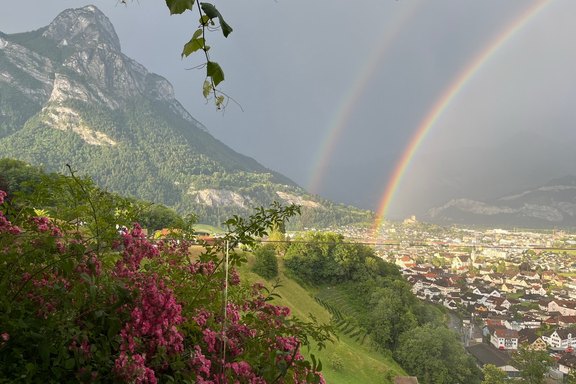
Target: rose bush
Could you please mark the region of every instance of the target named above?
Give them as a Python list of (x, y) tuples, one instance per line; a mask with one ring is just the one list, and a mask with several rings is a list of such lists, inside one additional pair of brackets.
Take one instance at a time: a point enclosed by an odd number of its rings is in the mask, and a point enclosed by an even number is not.
[[(197, 383), (322, 383), (321, 364), (305, 360), (300, 349), (316, 341), (320, 347), (332, 337), (328, 327), (291, 317), (289, 308), (274, 305), (271, 301), (273, 294), (265, 286), (241, 284), (236, 268), (245, 260), (233, 251), (238, 244), (252, 242), (274, 223), (284, 220), (297, 211), (297, 207), (260, 209), (248, 219), (235, 217), (226, 222), (229, 231), (220, 243), (206, 247), (199, 255), (190, 256), (191, 242), (186, 238), (150, 242), (138, 224), (130, 225), (130, 230), (116, 231), (116, 223), (121, 228), (134, 218), (129, 202), (97, 190), (88, 180), (66, 179), (65, 188), (54, 187), (45, 192), (42, 199), (17, 196), (9, 203), (5, 201), (6, 193), (0, 190), (0, 346), (0, 382), (113, 382), (146, 383), (166, 382)], [(32, 204), (42, 204), (43, 211), (34, 210)]]

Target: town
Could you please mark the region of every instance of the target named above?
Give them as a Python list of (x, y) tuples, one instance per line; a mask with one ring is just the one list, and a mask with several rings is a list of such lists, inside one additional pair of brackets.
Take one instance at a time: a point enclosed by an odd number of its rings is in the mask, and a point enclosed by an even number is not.
[(460, 334), (467, 351), (474, 356), (480, 366), (492, 363), (513, 378), (519, 375), (518, 369), (511, 365), (512, 353), (522, 347), (548, 351), (556, 362), (548, 374), (551, 380), (560, 382), (570, 373), (576, 373), (576, 248), (576, 234), (561, 230), (530, 230), (472, 229), (461, 227), (444, 227), (421, 223), (413, 217), (401, 223), (385, 223), (377, 240), (369, 237), (368, 232), (348, 229), (339, 231), (349, 238), (374, 244), (377, 253), (387, 261), (396, 264), (412, 287), (412, 291), (418, 298), (448, 308), (450, 316), (450, 327)]

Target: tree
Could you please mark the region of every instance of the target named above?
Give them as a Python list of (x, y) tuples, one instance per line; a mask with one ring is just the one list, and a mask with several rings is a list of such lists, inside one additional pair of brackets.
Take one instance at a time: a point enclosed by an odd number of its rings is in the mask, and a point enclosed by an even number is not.
[(141, 225), (151, 231), (154, 231), (165, 228), (183, 228), (184, 224), (184, 220), (172, 209), (161, 205), (150, 205), (143, 210), (139, 217)]
[(576, 384), (576, 372), (572, 371), (574, 370), (569, 370), (571, 371), (564, 377), (564, 384)]
[(494, 365), (492, 364), (488, 364), (483, 367), (482, 371), (484, 376), (484, 378), (481, 384), (505, 384), (508, 378), (507, 373), (503, 371)]
[(394, 350), (397, 347), (400, 336), (405, 332), (409, 331), (417, 326), (417, 321), (415, 316), (411, 310), (410, 300), (404, 300), (399, 290), (388, 288), (381, 288), (373, 293), (371, 301), (370, 322), (371, 336), (375, 342), (381, 347)]
[(471, 384), (480, 382), (480, 371), (470, 357), (464, 350), (456, 334), (445, 327), (428, 324), (401, 334), (399, 341), (399, 346), (394, 355), (395, 359), (405, 368), (407, 372), (418, 377), (419, 382), (426, 384), (446, 384), (467, 383)]
[(289, 243), (287, 239), (285, 234), (285, 230), (284, 225), (280, 227), (275, 227), (271, 229), (268, 239), (273, 245), (279, 255), (284, 255), (289, 246)]
[(253, 271), (259, 275), (267, 279), (271, 279), (278, 276), (278, 264), (276, 256), (275, 247), (271, 244), (266, 244), (259, 247), (254, 251), (255, 258), (255, 262), (253, 267)]
[(547, 352), (521, 347), (518, 351), (514, 353), (512, 360), (512, 365), (519, 370), (523, 383), (530, 384), (543, 384), (545, 379), (545, 375), (553, 364), (553, 360)]

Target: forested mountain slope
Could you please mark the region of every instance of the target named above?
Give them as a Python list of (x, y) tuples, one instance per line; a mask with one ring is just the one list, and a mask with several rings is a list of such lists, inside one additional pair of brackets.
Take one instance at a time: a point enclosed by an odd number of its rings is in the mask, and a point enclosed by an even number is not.
[(236, 152), (209, 134), (203, 125), (193, 118), (175, 98), (172, 85), (161, 76), (148, 72), (143, 66), (122, 53), (119, 40), (110, 21), (94, 6), (65, 10), (49, 25), (35, 31), (8, 35), (0, 32), (0, 155), (25, 161), (52, 171), (65, 172), (67, 163), (80, 174), (92, 177), (102, 188), (170, 206), (183, 213), (195, 212), (203, 222), (216, 224), (233, 214), (245, 214), (256, 206), (267, 205), (273, 201), (301, 204), (305, 209), (296, 226), (323, 226), (371, 220), (369, 212), (338, 205), (310, 195), (288, 178), (263, 166), (253, 159)]

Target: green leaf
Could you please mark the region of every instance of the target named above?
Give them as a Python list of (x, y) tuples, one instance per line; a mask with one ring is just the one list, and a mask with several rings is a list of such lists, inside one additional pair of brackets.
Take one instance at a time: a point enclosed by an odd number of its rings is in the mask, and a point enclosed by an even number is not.
[(224, 74), (221, 68), (218, 63), (212, 61), (208, 61), (207, 66), (207, 76), (212, 78), (212, 82), (213, 81), (215, 86), (219, 86), (217, 85), (224, 80)]
[(74, 367), (76, 363), (74, 358), (70, 358), (66, 360), (64, 364), (65, 369), (70, 370)]
[(201, 5), (202, 11), (211, 19), (216, 18), (220, 16), (220, 13), (213, 4), (209, 3), (202, 2)]
[(199, 19), (199, 23), (202, 25), (206, 25), (211, 21), (210, 17), (206, 15), (201, 15), (203, 16)]
[(211, 82), (207, 80), (205, 80), (203, 86), (203, 95), (206, 99), (210, 94), (212, 90), (211, 83)]
[(193, 53), (194, 52), (203, 48), (205, 44), (205, 40), (202, 38), (195, 38), (193, 37), (189, 42), (185, 44), (183, 49), (182, 56), (182, 57), (186, 56), (186, 57)]
[(118, 333), (120, 330), (122, 326), (119, 319), (115, 318), (111, 318), (109, 322), (109, 326), (108, 328), (107, 335), (109, 339), (113, 339)]
[(203, 11), (210, 19), (218, 18), (224, 36), (227, 37), (233, 30), (230, 25), (226, 23), (222, 15), (216, 8), (212, 3), (206, 3), (202, 2), (204, 3), (200, 3)]
[(187, 10), (192, 10), (192, 8), (195, 2), (195, 0), (166, 0), (166, 5), (167, 5), (169, 9), (171, 14), (181, 14)]
[(216, 102), (215, 100), (216, 106), (219, 110), (223, 105), (225, 101), (225, 97), (223, 95), (219, 95), (221, 96), (216, 97)]

